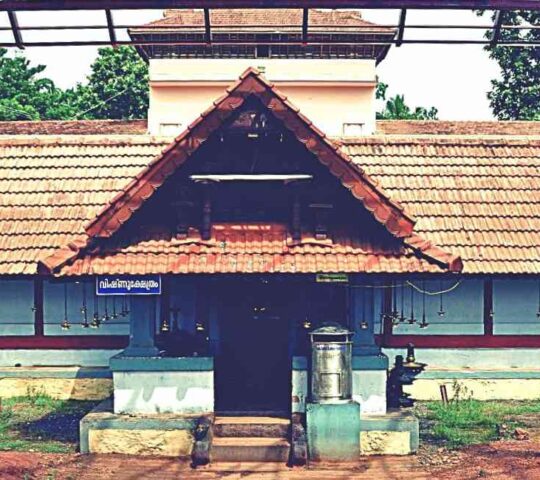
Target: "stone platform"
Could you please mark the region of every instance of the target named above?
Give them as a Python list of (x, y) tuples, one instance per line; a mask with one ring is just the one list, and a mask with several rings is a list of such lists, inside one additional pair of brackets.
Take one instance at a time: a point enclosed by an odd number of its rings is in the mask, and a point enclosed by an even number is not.
[(194, 443), (193, 433), (200, 415), (160, 414), (150, 414), (126, 415), (113, 413), (112, 400), (108, 399), (102, 402), (80, 421), (80, 453), (109, 453), (164, 456), (187, 458), (191, 455)]
[[(187, 458), (191, 455), (195, 441), (194, 432), (201, 415), (167, 414), (144, 414), (130, 415), (113, 413), (112, 400), (108, 399), (102, 402), (84, 417), (80, 423), (80, 453), (110, 453), (165, 456)], [(411, 413), (404, 411), (396, 411), (383, 415), (360, 415), (359, 456), (378, 455), (406, 455), (417, 452), (419, 442), (419, 430), (418, 419)], [(233, 419), (216, 421), (215, 430), (228, 437), (246, 437), (243, 423)], [(286, 437), (287, 420), (278, 425), (273, 420), (271, 425), (262, 425), (257, 431), (257, 436)]]

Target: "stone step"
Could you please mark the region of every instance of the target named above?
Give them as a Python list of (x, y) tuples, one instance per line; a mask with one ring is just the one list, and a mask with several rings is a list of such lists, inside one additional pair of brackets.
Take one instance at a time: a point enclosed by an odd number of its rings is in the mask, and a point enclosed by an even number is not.
[(288, 438), (290, 420), (285, 418), (275, 417), (258, 417), (236, 416), (220, 416), (215, 419), (213, 429), (215, 437), (248, 437), (271, 438), (281, 437), (282, 438)]
[(286, 463), (289, 457), (290, 445), (288, 441), (282, 438), (265, 438), (243, 437), (214, 437), (211, 449), (211, 462), (279, 462)]

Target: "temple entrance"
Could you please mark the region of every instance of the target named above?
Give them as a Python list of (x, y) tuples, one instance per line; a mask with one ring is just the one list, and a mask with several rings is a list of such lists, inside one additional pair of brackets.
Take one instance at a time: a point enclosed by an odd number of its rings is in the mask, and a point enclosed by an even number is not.
[(223, 414), (252, 415), (289, 414), (291, 398), (291, 363), (289, 351), (289, 326), (292, 309), (286, 283), (268, 281), (258, 278), (227, 281), (219, 290), (221, 299), (219, 317), (220, 347), (215, 366), (215, 384), (216, 412)]

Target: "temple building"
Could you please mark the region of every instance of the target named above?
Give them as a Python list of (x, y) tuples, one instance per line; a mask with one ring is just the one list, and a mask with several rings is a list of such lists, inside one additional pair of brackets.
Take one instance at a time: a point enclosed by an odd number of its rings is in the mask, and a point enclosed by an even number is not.
[[(210, 33), (202, 11), (165, 11), (163, 19), (130, 31), (131, 38), (157, 41), (137, 48), (149, 65), (150, 106), (146, 121), (0, 122), (0, 397), (40, 392), (60, 398), (107, 400), (81, 423), (81, 451), (135, 453), (111, 437), (111, 430), (135, 431), (121, 426), (122, 415), (142, 415), (139, 428), (162, 436), (153, 454), (192, 455), (202, 417), (214, 427), (215, 458), (245, 460), (227, 436), (227, 416), (242, 426), (241, 417), (271, 416), (275, 435), (259, 443), (261, 459), (287, 459), (298, 438), (289, 438), (289, 423), (306, 426), (308, 443), (313, 442), (305, 416), (310, 401), (311, 331), (337, 324), (352, 333), (352, 399), (360, 411), (359, 453), (412, 453), (418, 446), (418, 424), (407, 409), (395, 409), (394, 361), (414, 344), (417, 364), (426, 367), (405, 390), (418, 400), (438, 399), (443, 384), (451, 396), (457, 382), (477, 399), (532, 399), (540, 396), (540, 122), (376, 121), (376, 65), (385, 58), (394, 30), (367, 23), (357, 11), (309, 11), (309, 36), (317, 41), (301, 46), (303, 11), (287, 10), (223, 10), (210, 12)], [(207, 46), (189, 45), (189, 39), (209, 38)]]

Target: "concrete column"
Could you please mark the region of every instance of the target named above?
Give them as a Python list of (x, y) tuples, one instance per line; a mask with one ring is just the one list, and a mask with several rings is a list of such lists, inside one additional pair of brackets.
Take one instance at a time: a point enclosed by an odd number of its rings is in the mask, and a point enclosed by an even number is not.
[(155, 309), (155, 297), (151, 296), (131, 296), (130, 319), (130, 331), (129, 344), (122, 354), (126, 356), (147, 357), (158, 356), (159, 351), (155, 344), (155, 320), (156, 316)]

